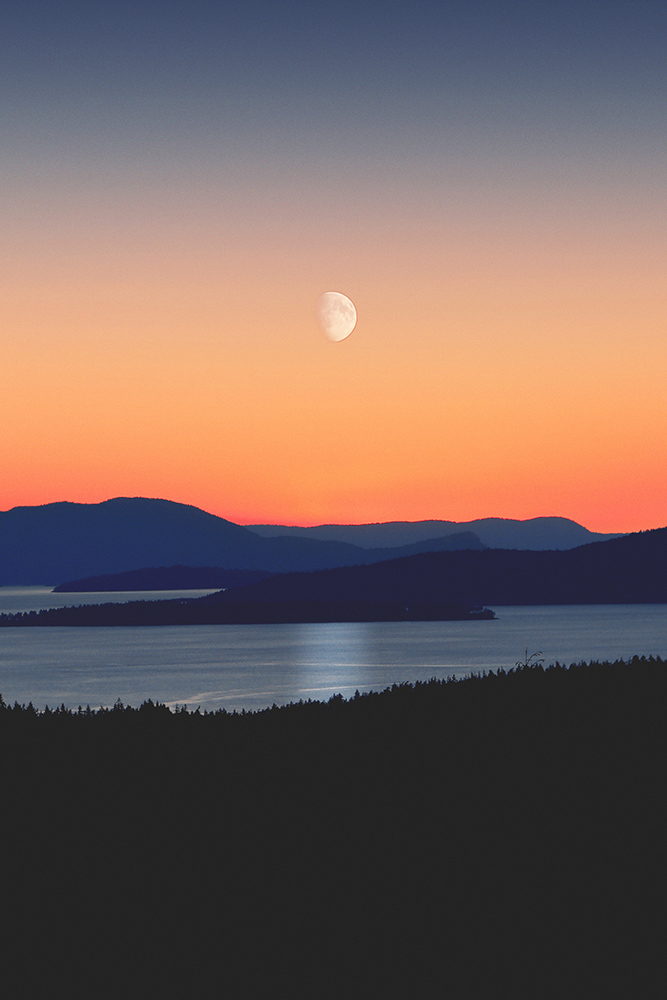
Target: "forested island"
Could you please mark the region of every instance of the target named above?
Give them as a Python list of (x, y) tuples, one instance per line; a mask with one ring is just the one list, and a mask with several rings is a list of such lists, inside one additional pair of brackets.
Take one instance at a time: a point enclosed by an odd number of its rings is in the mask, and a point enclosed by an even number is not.
[(0, 704), (0, 744), (3, 756), (3, 896), (6, 913), (4, 981), (18, 968), (22, 990), (7, 995), (48, 995), (50, 984), (73, 976), (95, 995), (269, 996), (284, 990), (298, 996), (496, 996), (509, 985), (514, 997), (648, 996), (663, 964), (664, 781), (667, 662), (655, 658), (543, 668), (528, 656), (516, 670), (461, 680), (398, 685), (382, 693), (302, 703), (251, 713), (172, 711), (154, 702), (92, 711)]
[(202, 598), (127, 602), (57, 608), (0, 615), (0, 627), (107, 626), (149, 626), (308, 623), (418, 621), (464, 621), (495, 619), (494, 612), (487, 608), (469, 609), (459, 605), (435, 601), (406, 604), (398, 601), (348, 600), (328, 601), (316, 600), (224, 600), (224, 595), (216, 595), (214, 600)]

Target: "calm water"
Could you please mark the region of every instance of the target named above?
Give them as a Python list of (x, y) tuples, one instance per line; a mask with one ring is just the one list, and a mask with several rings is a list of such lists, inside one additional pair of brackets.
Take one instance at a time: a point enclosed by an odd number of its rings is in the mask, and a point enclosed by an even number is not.
[[(133, 706), (146, 699), (208, 709), (252, 709), (306, 698), (325, 699), (337, 691), (348, 697), (356, 690), (380, 690), (392, 683), (512, 667), (527, 652), (541, 650), (546, 663), (627, 657), (636, 654), (667, 656), (667, 605), (516, 607), (497, 608), (497, 621), (466, 622), (334, 624), (133, 628), (70, 628), (0, 629), (0, 690), (6, 701), (50, 705), (111, 705), (118, 699)], [(140, 595), (53, 595), (45, 588), (0, 588), (0, 612), (56, 605), (132, 599)]]

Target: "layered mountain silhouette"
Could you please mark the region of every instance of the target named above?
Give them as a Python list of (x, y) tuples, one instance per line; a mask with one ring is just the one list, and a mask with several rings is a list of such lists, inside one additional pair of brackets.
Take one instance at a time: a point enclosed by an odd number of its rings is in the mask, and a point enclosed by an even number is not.
[(559, 517), (539, 517), (523, 521), (498, 518), (487, 518), (466, 522), (431, 520), (412, 522), (390, 522), (353, 525), (322, 525), (311, 527), (298, 527), (260, 524), (247, 526), (254, 532), (268, 538), (289, 535), (326, 541), (346, 542), (368, 548), (405, 546), (411, 544), (429, 542), (457, 531), (471, 531), (482, 541), (483, 547), (532, 550), (567, 550), (590, 542), (610, 540), (620, 534), (605, 534), (592, 532), (570, 519)]
[(334, 601), (344, 597), (353, 601), (398, 599), (406, 604), (422, 602), (456, 602), (465, 606), (625, 603), (667, 603), (667, 527), (588, 544), (567, 551), (530, 551), (495, 549), (420, 554), (367, 566), (345, 567), (309, 574), (290, 574), (265, 580), (222, 596), (212, 595), (202, 600), (249, 601), (311, 600)]
[[(263, 538), (246, 528), (191, 506), (160, 499), (134, 498), (116, 498), (97, 504), (57, 503), (34, 507), (19, 507), (0, 513), (0, 584), (58, 584), (65, 581), (152, 567), (178, 565), (261, 570), (268, 572), (315, 569), (377, 561), (400, 553), (393, 549), (381, 549), (372, 553), (349, 543), (295, 537)], [(437, 539), (433, 547), (481, 547), (479, 540), (470, 533), (463, 533), (463, 538)]]
[[(320, 529), (275, 528), (276, 537), (265, 537), (252, 530), (191, 506), (166, 500), (142, 498), (116, 498), (98, 504), (56, 503), (33, 507), (19, 507), (0, 513), (0, 585), (52, 584), (155, 567), (183, 566), (254, 570), (275, 573), (368, 564), (428, 551), (479, 550), (505, 536), (507, 547), (563, 549), (598, 537), (573, 522), (558, 518), (539, 518), (524, 522), (493, 519), (461, 525), (451, 522), (430, 521), (400, 524), (331, 526)], [(308, 534), (321, 530), (341, 537), (318, 538)], [(485, 538), (469, 528), (478, 524)]]
[(667, 603), (667, 527), (562, 551), (472, 550), (419, 554), (365, 566), (341, 567), (317, 572), (281, 574), (194, 600), (155, 601), (56, 609), (0, 617), (0, 625), (134, 625), (338, 621), (441, 620), (493, 617), (487, 606), (556, 604)]
[(354, 561), (355, 547), (303, 538), (287, 542), (281, 539), (263, 539), (247, 529), (194, 507), (165, 500), (138, 498), (115, 498), (99, 504), (57, 503), (34, 507), (19, 507), (0, 514), (0, 584), (57, 584), (64, 581), (155, 566), (185, 565), (266, 570), (312, 569)]

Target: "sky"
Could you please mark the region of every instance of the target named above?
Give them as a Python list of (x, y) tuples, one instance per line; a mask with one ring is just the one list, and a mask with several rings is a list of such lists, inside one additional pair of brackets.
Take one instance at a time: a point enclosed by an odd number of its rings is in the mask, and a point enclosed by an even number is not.
[[(569, 517), (596, 531), (631, 531), (667, 525), (667, 156), (667, 9), (653, 2), (442, 0), (437, 2), (144, 2), (4, 0), (0, 20), (0, 509), (66, 500), (93, 504), (114, 496), (159, 497), (192, 504), (238, 523), (319, 524), (431, 519)], [(332, 344), (316, 324), (318, 297), (332, 289), (354, 301), (359, 321), (349, 338)]]

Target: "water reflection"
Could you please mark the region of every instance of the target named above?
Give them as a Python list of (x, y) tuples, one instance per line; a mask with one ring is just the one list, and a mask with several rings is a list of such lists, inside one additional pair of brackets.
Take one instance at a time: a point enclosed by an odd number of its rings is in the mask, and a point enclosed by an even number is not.
[(169, 701), (170, 708), (178, 705), (236, 708), (260, 707), (300, 700), (326, 700), (334, 694), (353, 695), (356, 689), (369, 690), (374, 682), (372, 645), (369, 641), (368, 625), (363, 623), (337, 623), (333, 624), (289, 624), (278, 626), (230, 626), (223, 629), (210, 627), (211, 638), (221, 640), (224, 648), (217, 647), (218, 656), (210, 664), (210, 678), (219, 682), (217, 687), (196, 691), (186, 698)]
[(638, 605), (622, 606), (508, 607), (497, 609), (498, 621), (462, 622), (421, 622), (232, 626), (0, 629), (0, 691), (6, 700), (43, 705), (112, 705), (118, 699), (135, 706), (148, 698), (168, 704), (209, 709), (256, 709), (302, 699), (323, 700), (338, 692), (349, 698), (356, 691), (381, 690), (392, 684), (511, 667), (528, 651), (541, 650), (546, 663), (628, 657), (635, 654), (667, 656), (667, 605)]
[(372, 653), (368, 623), (336, 623), (327, 625), (307, 624), (296, 626), (295, 645), (296, 655), (290, 688), (297, 687), (303, 699), (325, 700), (335, 693), (342, 693), (345, 697), (352, 695), (357, 689), (364, 690), (373, 686)]

